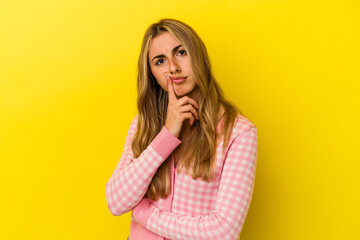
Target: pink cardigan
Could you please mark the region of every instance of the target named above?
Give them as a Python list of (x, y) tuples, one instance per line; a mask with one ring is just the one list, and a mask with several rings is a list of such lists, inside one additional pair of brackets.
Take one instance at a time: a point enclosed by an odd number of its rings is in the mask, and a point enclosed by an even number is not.
[[(182, 141), (175, 137), (165, 126), (136, 160), (131, 149), (131, 140), (137, 129), (138, 114), (132, 121), (125, 142), (124, 151), (111, 177), (106, 185), (106, 194), (107, 206), (113, 215), (118, 216), (132, 210), (130, 234), (130, 240), (199, 239), (238, 239), (244, 223), (252, 197), (254, 185), (257, 159), (257, 127), (244, 116), (239, 115), (233, 129), (229, 143), (222, 154), (223, 140), (222, 136), (218, 142), (216, 156), (215, 178), (208, 183), (199, 178), (195, 180), (184, 172), (178, 173), (174, 167), (174, 157), (171, 158), (171, 194), (165, 199), (160, 199), (155, 202), (146, 199), (142, 199), (158, 168)], [(218, 133), (223, 121), (223, 117), (217, 126)]]

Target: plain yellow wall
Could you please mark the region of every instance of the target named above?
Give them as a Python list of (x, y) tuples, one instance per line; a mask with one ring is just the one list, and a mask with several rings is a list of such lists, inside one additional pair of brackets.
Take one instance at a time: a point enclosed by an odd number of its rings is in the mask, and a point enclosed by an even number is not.
[(13, 0), (0, 2), (0, 174), (1, 188), (0, 211), (0, 239), (127, 239), (130, 223), (130, 213), (117, 217), (112, 216), (106, 205), (105, 186), (121, 156), (128, 126), (136, 113), (136, 67), (143, 35), (150, 24), (164, 17), (179, 19), (191, 25), (204, 41), (211, 59), (215, 76), (226, 94), (258, 127), (259, 149), (254, 195), (241, 237), (246, 240), (331, 239), (360, 239), (359, 224), (360, 207), (359, 152), (360, 32), (359, 1), (342, 0), (294, 1), (289, 0), (229, 1), (115, 1), (29, 1)]

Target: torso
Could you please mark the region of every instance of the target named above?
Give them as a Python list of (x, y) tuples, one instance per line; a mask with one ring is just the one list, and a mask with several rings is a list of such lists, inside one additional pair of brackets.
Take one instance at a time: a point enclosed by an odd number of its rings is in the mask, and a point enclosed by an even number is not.
[[(181, 153), (183, 149), (184, 144), (180, 144), (179, 147), (177, 147), (173, 152), (174, 162), (174, 166), (176, 169), (177, 164), (179, 161), (181, 157)], [(179, 137), (179, 138), (182, 142), (186, 142), (187, 138), (188, 138), (189, 134), (186, 134), (182, 133)]]
[(180, 152), (177, 150), (176, 149), (173, 153), (174, 161), (174, 168), (176, 168), (178, 162), (180, 157), (180, 153), (179, 155)]

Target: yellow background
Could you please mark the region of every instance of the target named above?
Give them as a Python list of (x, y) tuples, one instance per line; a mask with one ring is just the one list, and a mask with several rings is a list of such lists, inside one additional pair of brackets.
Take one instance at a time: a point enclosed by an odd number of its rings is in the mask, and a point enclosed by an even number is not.
[(176, 1), (85, 1), (73, 0), (63, 1), (13, 0), (0, 2), (0, 173), (1, 189), (0, 212), (0, 239), (127, 239), (130, 223), (130, 213), (117, 217), (112, 216), (106, 205), (105, 186), (121, 155), (127, 130), (136, 112), (136, 67), (143, 35), (150, 24), (164, 17), (179, 19), (193, 27), (203, 40), (208, 50), (216, 77), (226, 94), (258, 127), (259, 149), (254, 195), (241, 236), (245, 240), (292, 239), (360, 239), (359, 224), (360, 208), (359, 151), (360, 33), (359, 0), (346, 0), (290, 1), (281, 0), (235, 1), (196, 1), (192, 0)]

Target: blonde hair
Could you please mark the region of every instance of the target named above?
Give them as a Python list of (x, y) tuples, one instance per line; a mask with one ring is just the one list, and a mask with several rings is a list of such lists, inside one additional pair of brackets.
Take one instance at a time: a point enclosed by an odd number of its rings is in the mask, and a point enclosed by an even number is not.
[[(192, 178), (195, 179), (200, 178), (205, 181), (211, 181), (213, 177), (217, 139), (221, 136), (224, 136), (223, 152), (229, 141), (233, 126), (236, 120), (238, 114), (242, 114), (238, 107), (230, 101), (225, 98), (222, 90), (213, 75), (210, 60), (205, 45), (195, 31), (187, 24), (178, 20), (166, 18), (149, 26), (143, 38), (140, 55), (138, 60), (137, 97), (138, 116), (137, 131), (132, 140), (132, 150), (136, 159), (142, 153), (161, 130), (165, 124), (168, 102), (168, 96), (166, 91), (159, 85), (151, 72), (148, 59), (149, 47), (152, 39), (165, 32), (172, 34), (183, 46), (190, 58), (196, 84), (198, 89), (199, 95), (198, 106), (199, 119), (191, 127), (191, 136), (189, 140), (182, 142), (183, 155), (183, 160), (179, 162), (177, 169), (179, 173), (184, 168), (187, 174), (191, 170)], [(160, 197), (165, 199), (170, 193), (170, 168), (171, 154), (162, 164), (158, 169), (152, 180), (144, 197), (148, 197), (149, 199), (156, 200)], [(219, 122), (218, 115), (221, 103), (224, 107), (223, 122), (220, 135), (217, 132), (217, 126)]]

